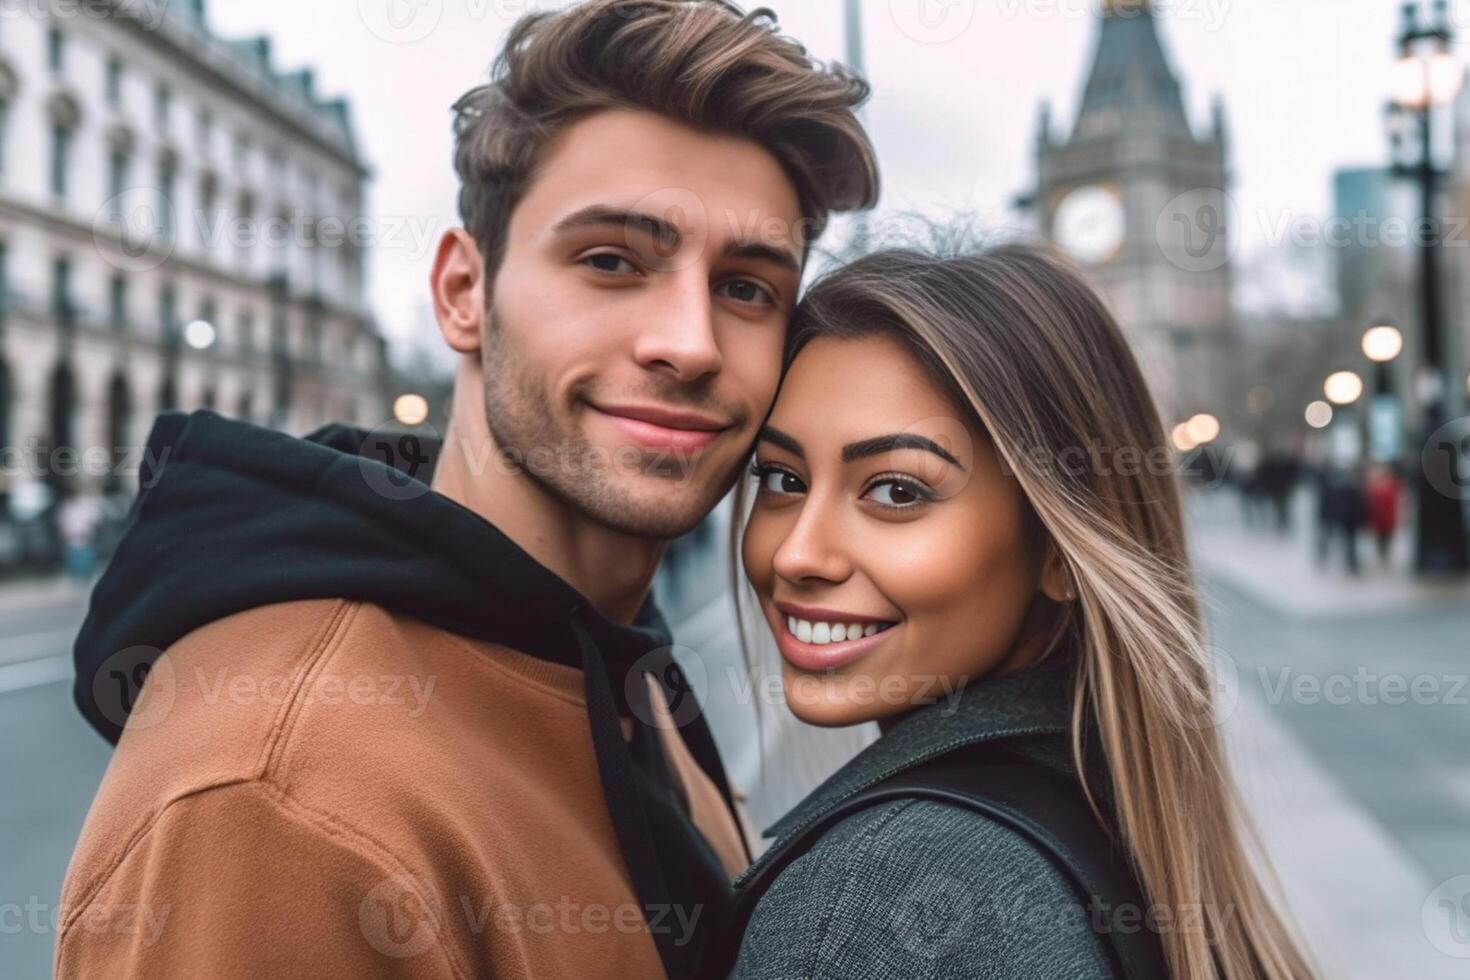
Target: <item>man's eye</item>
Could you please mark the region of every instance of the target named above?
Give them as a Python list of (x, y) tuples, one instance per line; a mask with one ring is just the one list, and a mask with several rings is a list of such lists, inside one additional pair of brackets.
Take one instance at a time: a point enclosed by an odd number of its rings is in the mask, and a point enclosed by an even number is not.
[(760, 492), (782, 495), (802, 493), (805, 488), (798, 477), (789, 471), (778, 467), (757, 464), (752, 466), (751, 474), (756, 478)]
[(775, 305), (775, 300), (769, 291), (754, 281), (746, 279), (737, 279), (725, 283), (718, 287), (717, 292), (739, 302), (764, 305)]
[(636, 272), (636, 268), (629, 260), (622, 256), (614, 253), (596, 253), (585, 257), (581, 260), (583, 264), (602, 272), (617, 274), (626, 274)]

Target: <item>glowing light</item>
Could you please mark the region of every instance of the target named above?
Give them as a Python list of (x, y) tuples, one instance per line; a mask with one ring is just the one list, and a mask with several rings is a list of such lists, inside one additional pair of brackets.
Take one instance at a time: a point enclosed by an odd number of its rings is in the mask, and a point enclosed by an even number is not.
[(1324, 393), (1329, 401), (1336, 405), (1342, 406), (1349, 405), (1358, 400), (1362, 395), (1364, 386), (1362, 378), (1353, 371), (1339, 371), (1329, 376), (1324, 383)]
[(411, 393), (399, 396), (395, 401), (393, 410), (395, 419), (402, 424), (410, 426), (416, 426), (424, 422), (429, 417), (429, 403), (423, 396)]
[(1404, 340), (1402, 333), (1397, 327), (1390, 325), (1379, 325), (1371, 328), (1365, 332), (1362, 341), (1362, 348), (1365, 355), (1371, 360), (1378, 363), (1385, 363), (1393, 360), (1402, 352)]
[(1215, 440), (1219, 436), (1221, 429), (1219, 420), (1214, 416), (1207, 413), (1201, 413), (1192, 417), (1186, 424), (1188, 436), (1198, 445), (1205, 445)]
[(184, 327), (184, 340), (191, 347), (197, 350), (205, 350), (214, 345), (217, 337), (216, 328), (209, 322), (201, 319), (192, 321)]

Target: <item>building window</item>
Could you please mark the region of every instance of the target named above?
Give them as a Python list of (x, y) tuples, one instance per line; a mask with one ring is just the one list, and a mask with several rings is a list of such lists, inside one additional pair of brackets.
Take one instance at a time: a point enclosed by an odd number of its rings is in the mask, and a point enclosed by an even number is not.
[(47, 34), (47, 61), (49, 69), (53, 72), (61, 72), (64, 68), (65, 49), (64, 36), (58, 27), (50, 27)]
[(0, 241), (0, 315), (9, 310), (10, 306), (9, 283), (9, 255), (8, 242)]
[(216, 182), (212, 175), (207, 175), (200, 180), (199, 195), (202, 225), (205, 236), (204, 245), (206, 249), (214, 247), (217, 232), (216, 191)]
[(121, 106), (121, 85), (123, 68), (120, 58), (115, 55), (110, 55), (107, 60), (105, 74), (105, 96), (107, 104), (112, 107), (117, 108)]
[(124, 207), (129, 159), (127, 154), (119, 150), (113, 150), (109, 157), (108, 195), (109, 218), (113, 223), (121, 224), (124, 217)]
[(167, 340), (173, 339), (177, 333), (177, 296), (175, 288), (171, 283), (166, 283), (161, 287), (159, 302), (159, 319), (162, 336)]
[(68, 324), (72, 321), (75, 310), (72, 302), (71, 283), (72, 267), (69, 257), (60, 256), (53, 260), (52, 277), (52, 311), (55, 318), (63, 324)]
[(114, 274), (110, 281), (110, 322), (112, 327), (117, 330), (126, 330), (128, 322), (128, 280), (123, 274)]
[(164, 242), (172, 241), (176, 233), (175, 221), (174, 200), (176, 169), (172, 163), (165, 161), (160, 163), (158, 178), (158, 231)]
[(237, 315), (237, 334), (236, 343), (239, 350), (245, 352), (251, 351), (255, 344), (254, 332), (255, 328), (254, 315), (248, 310), (241, 310)]
[(7, 151), (10, 111), (10, 104), (8, 100), (0, 99), (0, 174), (4, 174)]
[(197, 132), (199, 145), (203, 153), (207, 155), (213, 135), (213, 116), (208, 108), (200, 108), (197, 119)]
[(160, 81), (155, 90), (155, 117), (157, 128), (164, 131), (168, 128), (171, 103), (171, 91), (166, 83)]
[(72, 142), (72, 132), (70, 127), (60, 122), (53, 122), (51, 133), (51, 190), (53, 195), (61, 200), (67, 196)]

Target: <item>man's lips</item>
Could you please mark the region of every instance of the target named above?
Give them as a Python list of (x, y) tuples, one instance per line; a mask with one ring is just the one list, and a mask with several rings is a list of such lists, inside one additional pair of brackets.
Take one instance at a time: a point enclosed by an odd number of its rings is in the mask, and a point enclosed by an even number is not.
[(592, 409), (611, 423), (621, 434), (637, 443), (650, 448), (690, 452), (706, 447), (732, 426), (730, 422), (693, 412), (656, 406), (602, 406), (589, 404)]

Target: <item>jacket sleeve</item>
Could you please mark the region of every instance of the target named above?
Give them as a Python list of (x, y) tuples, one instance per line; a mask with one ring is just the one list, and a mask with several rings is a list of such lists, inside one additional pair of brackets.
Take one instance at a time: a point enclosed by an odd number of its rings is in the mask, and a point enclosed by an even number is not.
[(841, 821), (783, 871), (758, 904), (743, 941), (734, 975), (741, 980), (792, 978), (945, 978), (1114, 980), (1103, 937), (1095, 933), (1071, 885), (1043, 854), (1016, 832), (966, 808), (932, 801), (903, 800), (871, 807)]
[(92, 862), (80, 851), (65, 881), (53, 972), (57, 978), (209, 977), (213, 980), (345, 976), (449, 978), (463, 975), (440, 937), (441, 916), (450, 912), (428, 887), (349, 830), (294, 805), (269, 786), (251, 781), (210, 788), (173, 801), (121, 849), (98, 849), (118, 856)]

